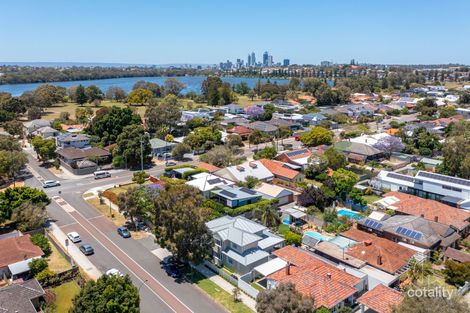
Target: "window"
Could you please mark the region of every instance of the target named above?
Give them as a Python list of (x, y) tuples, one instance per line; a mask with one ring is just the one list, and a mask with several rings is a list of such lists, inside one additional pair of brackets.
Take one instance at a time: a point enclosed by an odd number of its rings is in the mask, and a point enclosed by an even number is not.
[(231, 245), (233, 249), (239, 249), (239, 246), (236, 244), (232, 242)]
[(233, 260), (231, 258), (227, 258), (227, 261), (229, 264), (233, 264)]

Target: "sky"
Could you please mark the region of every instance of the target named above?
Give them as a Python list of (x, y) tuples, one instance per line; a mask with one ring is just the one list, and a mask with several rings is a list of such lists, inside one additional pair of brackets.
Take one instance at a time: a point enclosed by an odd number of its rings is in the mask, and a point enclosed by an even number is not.
[(453, 63), (470, 64), (470, 25), (469, 21), (470, 1), (466, 0), (274, 0), (231, 0), (81, 0), (77, 1), (51, 0), (0, 0), (0, 62), (87, 62), (153, 64), (173, 64), (177, 63), (212, 64), (229, 59), (233, 61), (238, 58), (246, 60), (248, 53), (254, 51), (260, 61), (263, 51), (268, 51), (277, 63), (288, 57), (293, 64), (317, 64), (324, 60), (347, 64), (352, 59), (362, 62), (388, 64), (434, 64)]

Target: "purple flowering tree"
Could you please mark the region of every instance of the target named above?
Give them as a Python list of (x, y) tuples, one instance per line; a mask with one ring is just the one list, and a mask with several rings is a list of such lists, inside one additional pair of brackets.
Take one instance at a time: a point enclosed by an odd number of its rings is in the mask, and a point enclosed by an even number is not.
[(388, 136), (378, 140), (378, 142), (373, 146), (376, 148), (380, 150), (386, 154), (388, 156), (389, 156), (394, 152), (400, 152), (404, 150), (405, 146), (402, 141), (401, 138), (393, 136)]
[(248, 114), (251, 119), (257, 119), (263, 114), (264, 110), (263, 108), (255, 105), (254, 105), (252, 106), (251, 106), (246, 109), (246, 113)]

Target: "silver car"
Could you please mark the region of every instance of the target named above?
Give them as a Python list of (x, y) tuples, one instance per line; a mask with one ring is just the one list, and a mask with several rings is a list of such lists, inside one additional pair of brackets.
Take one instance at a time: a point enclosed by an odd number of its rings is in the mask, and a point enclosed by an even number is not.
[(43, 188), (48, 188), (58, 186), (60, 186), (60, 182), (55, 180), (46, 180), (45, 182), (44, 180), (43, 186), (42, 184)]

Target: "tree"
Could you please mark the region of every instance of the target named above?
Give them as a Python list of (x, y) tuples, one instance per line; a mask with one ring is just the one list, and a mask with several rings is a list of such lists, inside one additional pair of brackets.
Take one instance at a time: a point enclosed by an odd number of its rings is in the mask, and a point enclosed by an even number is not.
[(11, 219), (12, 212), (23, 204), (27, 202), (33, 204), (41, 204), (42, 208), (51, 203), (48, 196), (41, 190), (35, 188), (27, 187), (14, 187), (12, 188), (8, 188), (1, 192), (0, 193), (0, 223), (8, 219)]
[(389, 156), (394, 152), (400, 152), (404, 150), (405, 146), (402, 141), (401, 138), (393, 136), (388, 136), (382, 138), (378, 140), (376, 144), (372, 146), (383, 152), (388, 156)]
[(263, 142), (264, 138), (263, 134), (258, 130), (256, 129), (254, 129), (250, 134), (248, 137), (248, 140), (250, 144), (253, 144), (258, 145), (258, 144)]
[(118, 197), (118, 205), (120, 210), (129, 216), (129, 218), (134, 225), (135, 226), (136, 221), (134, 218), (142, 213), (143, 212), (139, 212), (139, 207), (137, 204), (138, 200), (136, 194), (137, 196), (137, 187), (127, 188), (126, 192), (120, 193)]
[(155, 208), (153, 222), (155, 226), (155, 234), (158, 242), (163, 248), (167, 248), (171, 252), (179, 259), (197, 264), (203, 261), (210, 253), (212, 246), (212, 237), (209, 233), (205, 223), (208, 219), (211, 213), (211, 209), (203, 208), (202, 205), (204, 199), (197, 188), (183, 184), (177, 185), (168, 184), (165, 188), (155, 200)]
[(56, 154), (56, 143), (54, 139), (45, 139), (39, 136), (34, 136), (31, 142), (34, 149), (37, 154), (42, 161), (47, 161), (55, 158)]
[(300, 246), (302, 242), (302, 237), (301, 235), (289, 230), (285, 233), (284, 237), (287, 245), (291, 245)]
[(469, 161), (468, 156), (470, 153), (470, 144), (468, 140), (462, 135), (447, 138), (443, 146), (442, 151), (444, 159), (442, 164), (448, 175), (457, 176), (461, 177), (466, 178), (470, 177), (470, 176), (466, 176), (468, 173), (468, 165)]
[(299, 90), (300, 85), (301, 83), (300, 79), (296, 77), (292, 77), (289, 82), (288, 87), (289, 85), (289, 90), (291, 90), (295, 91)]
[(235, 147), (243, 147), (243, 141), (240, 135), (236, 134), (230, 134), (226, 137), (225, 141), (225, 145), (230, 148)]
[(461, 104), (470, 104), (470, 92), (464, 92), (459, 96), (458, 103)]
[(164, 126), (168, 128), (168, 132), (171, 133), (176, 126), (180, 120), (181, 116), (182, 105), (176, 96), (171, 94), (160, 100), (152, 99), (146, 109), (145, 114), (146, 125), (150, 132), (154, 133), (158, 127)]
[(234, 157), (231, 149), (225, 146), (216, 146), (204, 154), (199, 157), (201, 161), (209, 163), (218, 167), (224, 167), (228, 166), (234, 161)]
[(201, 87), (201, 91), (202, 93), (205, 97), (207, 99), (208, 105), (219, 105), (219, 88), (222, 87), (223, 82), (222, 81), (218, 76), (209, 76), (202, 82)]
[(14, 137), (7, 135), (0, 135), (0, 150), (11, 151), (22, 151), (22, 149), (19, 143)]
[(151, 91), (150, 91), (146, 89), (140, 88), (130, 92), (127, 98), (127, 103), (133, 104), (137, 104), (142, 105), (146, 103), (151, 99), (153, 95)]
[(276, 149), (274, 147), (270, 147), (268, 146), (257, 152), (256, 153), (253, 157), (255, 160), (264, 159), (273, 159), (275, 156), (276, 158), (277, 153)]
[(246, 176), (244, 181), (239, 181), (238, 184), (240, 187), (244, 187), (252, 189), (253, 188), (260, 184), (260, 180), (257, 178), (253, 176), (247, 175), (249, 176)]
[(214, 129), (211, 127), (197, 127), (192, 133), (185, 137), (184, 143), (189, 145), (192, 149), (208, 149), (212, 148), (216, 144), (221, 143), (222, 133), (218, 130)]
[(10, 179), (13, 179), (14, 184), (16, 180), (16, 174), (20, 169), (24, 167), (27, 162), (28, 162), (26, 154), (23, 152), (18, 151), (14, 151), (0, 150), (0, 176), (5, 176)]
[(104, 95), (102, 91), (98, 86), (94, 85), (91, 85), (85, 88), (85, 93), (89, 103), (92, 103), (96, 101), (96, 100), (101, 101), (104, 97)]
[(425, 98), (425, 99), (418, 101), (416, 107), (417, 111), (421, 113), (422, 115), (433, 116), (437, 111), (437, 105), (436, 101), (432, 98)]
[(35, 276), (39, 273), (48, 268), (48, 264), (46, 260), (42, 258), (37, 258), (28, 263), (29, 268), (30, 270), (30, 274), (34, 276)]
[(179, 160), (183, 159), (184, 155), (190, 152), (191, 152), (191, 147), (188, 145), (183, 143), (179, 143), (173, 148), (172, 152), (172, 156), (177, 160)]
[(250, 90), (247, 95), (250, 99), (252, 101), (253, 101), (256, 95), (254, 91), (255, 90)]
[(33, 98), (34, 104), (40, 107), (49, 107), (55, 104), (63, 101), (66, 94), (66, 89), (63, 87), (56, 86), (48, 84), (43, 84), (36, 88), (36, 89), (33, 93)]
[[(129, 125), (141, 124), (141, 119), (139, 115), (134, 113), (130, 108), (120, 108), (114, 105), (111, 109), (107, 108), (102, 108), (95, 113), (95, 116), (86, 130), (87, 134), (93, 135), (99, 138), (102, 145), (108, 145), (116, 142), (118, 135), (122, 133), (124, 128)], [(139, 148), (138, 146), (140, 153), (140, 145)]]
[(461, 262), (456, 262), (452, 260), (445, 261), (445, 268), (443, 271), (447, 284), (448, 283), (458, 287), (463, 286), (466, 282), (470, 282), (470, 262), (460, 263)]
[(262, 313), (315, 313), (314, 300), (312, 296), (304, 296), (295, 289), (295, 285), (289, 282), (287, 283), (280, 283), (274, 288), (261, 291), (256, 298), (256, 308), (257, 312)]
[(332, 178), (333, 181), (335, 186), (335, 190), (338, 196), (339, 196), (343, 199), (347, 198), (346, 197), (352, 189), (355, 184), (357, 183), (358, 179), (358, 175), (353, 172), (340, 168), (333, 173)]
[(267, 202), (263, 202), (262, 204), (258, 203), (254, 209), (252, 211), (253, 216), (257, 219), (265, 226), (273, 229), (277, 227), (280, 223), (280, 217), (278, 212), (273, 208), (271, 204)]
[(78, 104), (81, 105), (85, 104), (88, 100), (88, 98), (86, 94), (85, 87), (80, 84), (76, 89), (75, 92), (75, 99)]
[(43, 112), (41, 108), (39, 107), (29, 107), (28, 112), (27, 110), (28, 119), (31, 120), (40, 119), (42, 115)]
[(2, 102), (1, 103), (0, 108), (6, 111), (17, 114), (23, 114), (25, 113), (27, 109), (26, 105), (22, 99), (18, 97), (11, 97), (6, 100)]
[(117, 137), (116, 146), (113, 151), (113, 156), (120, 156), (126, 160), (126, 162), (132, 166), (136, 166), (140, 164), (142, 160), (146, 163), (150, 162), (151, 158), (151, 152), (152, 152), (149, 140), (149, 137), (145, 135), (145, 131), (142, 125), (134, 125), (125, 126), (121, 134)]
[(69, 312), (72, 313), (93, 313), (97, 312), (106, 313), (140, 313), (139, 302), (140, 302), (138, 288), (134, 286), (129, 276), (120, 277), (116, 275), (103, 275), (96, 281), (92, 280), (88, 281), (77, 296), (73, 300), (73, 306)]
[(127, 98), (127, 94), (124, 89), (120, 88), (122, 87), (110, 86), (106, 92), (106, 98), (112, 100), (119, 101), (119, 102), (124, 100)]
[(312, 185), (313, 186), (307, 186), (298, 197), (298, 203), (305, 207), (309, 207), (313, 205), (322, 211), (328, 206), (332, 204), (333, 199), (329, 197), (324, 193), (322, 189)]
[(309, 146), (316, 146), (326, 144), (331, 144), (332, 140), (332, 136), (331, 132), (324, 128), (319, 126), (315, 126), (317, 127), (312, 127), (312, 128), (309, 132), (305, 132), (300, 135), (300, 141), (306, 145)]
[(262, 107), (255, 105), (251, 106), (249, 106), (246, 110), (246, 112), (250, 119), (255, 119), (255, 120), (259, 119), (262, 115), (264, 111), (264, 110)]
[(409, 263), (409, 269), (405, 274), (406, 279), (410, 280), (412, 282), (416, 282), (422, 279), (427, 276), (432, 274), (432, 265), (428, 262), (421, 262), (413, 258), (412, 258)]
[(43, 226), (47, 219), (47, 213), (44, 204), (40, 203), (36, 204), (29, 202), (25, 202), (16, 207), (12, 212), (11, 220), (16, 224), (17, 229), (23, 232), (33, 230)]
[(182, 83), (175, 78), (168, 78), (164, 83), (164, 94), (167, 95), (172, 94), (176, 96), (178, 96), (182, 90), (186, 87), (186, 85)]
[(329, 147), (331, 148), (326, 149), (324, 153), (320, 158), (326, 161), (327, 168), (328, 167), (332, 169), (335, 170), (345, 167), (348, 163), (346, 158), (344, 154), (340, 152), (333, 147)]
[(154, 97), (160, 97), (162, 93), (162, 91), (159, 85), (158, 84), (142, 80), (138, 80), (133, 86), (132, 89), (135, 90), (140, 88), (145, 89), (151, 91)]
[(132, 181), (140, 185), (144, 184), (146, 180), (150, 175), (148, 174), (144, 171), (138, 171), (140, 172), (135, 172), (133, 175)]
[(41, 248), (41, 249), (44, 253), (46, 257), (50, 255), (52, 252), (51, 246), (47, 237), (40, 233), (39, 233), (31, 236), (31, 242), (35, 245)]

